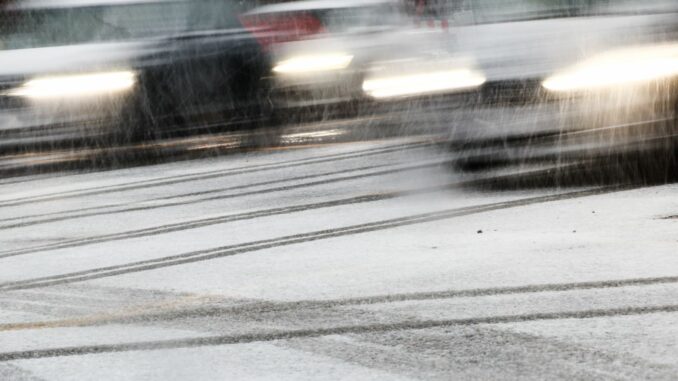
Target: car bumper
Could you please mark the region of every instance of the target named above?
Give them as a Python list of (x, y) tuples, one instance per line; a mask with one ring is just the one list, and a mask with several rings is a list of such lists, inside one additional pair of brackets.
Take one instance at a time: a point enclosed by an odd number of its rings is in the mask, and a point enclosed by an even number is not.
[[(64, 142), (70, 143), (109, 135), (119, 128), (127, 114), (133, 98), (137, 92), (135, 87), (125, 90), (99, 94), (38, 97), (34, 97), (14, 95), (7, 91), (0, 92), (0, 149), (7, 149), (11, 147), (19, 147), (49, 145), (57, 145)], [(16, 86), (16, 82), (2, 86), (5, 91)]]
[(597, 156), (634, 151), (634, 152), (673, 147), (678, 133), (676, 113), (676, 89), (674, 85), (659, 85), (654, 84), (622, 90), (563, 96), (553, 96), (539, 91), (533, 92), (533, 97), (519, 101), (494, 98), (491, 102), (477, 94), (475, 99), (466, 98), (467, 104), (460, 103), (442, 118), (448, 126), (446, 136), (452, 147), (469, 155), (511, 159), (554, 158)]

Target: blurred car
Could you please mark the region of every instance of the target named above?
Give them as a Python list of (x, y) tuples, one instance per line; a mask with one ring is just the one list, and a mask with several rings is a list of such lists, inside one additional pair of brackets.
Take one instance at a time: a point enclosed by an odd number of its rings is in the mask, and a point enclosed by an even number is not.
[(3, 2), (0, 11), (0, 149), (33, 145), (50, 145), (80, 141), (102, 142), (127, 141), (155, 135), (163, 131), (185, 131), (190, 128), (207, 128), (211, 126), (255, 120), (263, 115), (261, 98), (267, 93), (260, 79), (270, 70), (260, 44), (240, 23), (237, 16), (241, 9), (233, 0), (17, 0)]
[(332, 104), (362, 98), (362, 76), (367, 66), (375, 60), (404, 45), (403, 25), (409, 22), (404, 14), (402, 2), (397, 0), (308, 0), (259, 7), (244, 14), (241, 18), (271, 54), (273, 62), (271, 76), (274, 88), (273, 101), (279, 107), (299, 107)]
[[(449, 140), (465, 157), (470, 168), (482, 163), (528, 163), (534, 160), (560, 160), (615, 156), (639, 153), (655, 153), (658, 162), (675, 160), (676, 117), (678, 70), (678, 5), (675, 1), (653, 0), (641, 2), (622, 0), (479, 0), (463, 2), (450, 16), (454, 40), (449, 49), (459, 56), (472, 58), (472, 65), (454, 67), (459, 76), (448, 76), (450, 84), (463, 84), (469, 77), (458, 73), (477, 73), (484, 79), (447, 102), (443, 119), (450, 131)], [(401, 84), (403, 77), (389, 76), (385, 86)]]
[[(678, 75), (678, 3), (668, 0), (653, 0), (640, 3), (628, 0), (448, 0), (435, 1), (437, 19), (444, 19), (450, 30), (438, 31), (420, 27), (402, 12), (401, 3), (376, 1), (362, 4), (327, 1), (305, 1), (257, 9), (250, 14), (287, 14), (313, 16), (319, 25), (325, 25), (315, 15), (315, 8), (345, 6), (344, 11), (377, 15), (368, 32), (359, 27), (331, 32), (317, 26), (295, 39), (288, 36), (270, 47), (274, 61), (272, 75), (279, 105), (283, 107), (333, 105), (356, 100), (361, 111), (373, 115), (377, 112), (398, 110), (402, 117), (400, 125), (421, 125), (434, 131), (446, 130), (451, 146), (463, 153), (466, 162), (502, 162), (591, 157), (641, 152), (657, 152), (657, 160), (674, 160), (676, 128), (676, 79)], [(392, 13), (369, 11), (376, 4), (390, 4)], [(347, 17), (342, 25), (351, 25), (351, 18)], [(271, 36), (280, 35), (272, 27)]]

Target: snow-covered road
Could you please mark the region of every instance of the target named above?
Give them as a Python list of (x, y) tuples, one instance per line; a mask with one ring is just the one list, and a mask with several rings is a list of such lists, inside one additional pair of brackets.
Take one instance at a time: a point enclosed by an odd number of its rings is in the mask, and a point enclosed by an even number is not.
[(342, 379), (676, 379), (678, 367), (678, 185), (643, 188), (575, 188), (490, 191), (472, 187), (451, 169), (450, 156), (425, 138), (405, 139), (266, 151), (112, 171), (0, 182), (0, 380), (32, 380)]

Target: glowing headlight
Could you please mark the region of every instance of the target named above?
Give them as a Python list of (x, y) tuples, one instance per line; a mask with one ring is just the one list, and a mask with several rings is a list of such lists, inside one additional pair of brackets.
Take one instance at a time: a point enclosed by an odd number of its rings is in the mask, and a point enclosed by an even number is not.
[(353, 60), (353, 56), (344, 54), (324, 54), (322, 55), (310, 55), (294, 57), (280, 62), (273, 68), (273, 72), (284, 74), (300, 74), (312, 72), (319, 72), (340, 70), (348, 67)]
[(133, 87), (136, 81), (136, 76), (133, 72), (127, 71), (122, 71), (118, 72), (100, 73), (92, 74), (70, 75), (38, 78), (30, 80), (19, 87), (8, 92), (9, 95), (38, 99), (43, 99), (77, 97), (91, 96), (111, 94), (127, 90)]
[(592, 90), (609, 87), (654, 81), (678, 75), (678, 45), (662, 45), (656, 46), (624, 49), (605, 53), (583, 62), (570, 69), (546, 79), (543, 83), (543, 87), (550, 91), (561, 92), (587, 90)]
[(486, 79), (482, 74), (468, 69), (460, 69), (454, 70), (397, 76), (375, 79), (369, 79), (363, 82), (363, 89), (366, 94), (375, 98), (402, 97), (436, 93), (453, 92), (478, 87), (485, 83)]

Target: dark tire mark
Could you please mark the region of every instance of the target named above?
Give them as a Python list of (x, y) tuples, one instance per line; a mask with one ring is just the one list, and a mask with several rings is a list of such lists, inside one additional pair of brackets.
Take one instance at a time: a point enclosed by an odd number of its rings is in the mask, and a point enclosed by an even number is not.
[(458, 208), (397, 218), (375, 222), (293, 235), (198, 251), (160, 258), (75, 272), (8, 283), (0, 284), (0, 291), (7, 291), (45, 287), (53, 285), (79, 282), (145, 271), (191, 263), (205, 261), (273, 248), (364, 233), (442, 220), (479, 213), (562, 200), (577, 198), (619, 191), (626, 188), (613, 187), (615, 188), (598, 188), (591, 190), (578, 191), (555, 195), (535, 197), (511, 201), (462, 208)]
[(295, 310), (328, 309), (350, 306), (355, 306), (417, 301), (440, 300), (462, 298), (540, 293), (545, 292), (561, 292), (605, 289), (678, 283), (678, 276), (672, 277), (640, 278), (592, 282), (529, 285), (516, 287), (509, 287), (457, 290), (448, 290), (436, 292), (427, 292), (381, 295), (364, 297), (329, 300), (303, 300), (288, 302), (267, 302), (249, 303), (245, 305), (222, 307), (201, 307), (180, 309), (157, 313), (141, 314), (120, 319), (114, 319), (97, 322), (101, 324), (132, 323), (136, 321), (169, 320), (203, 317), (213, 317), (236, 313), (253, 314)]
[(361, 196), (338, 200), (262, 210), (246, 213), (226, 215), (215, 217), (159, 226), (131, 231), (89, 237), (22, 249), (0, 252), (0, 259), (41, 252), (45, 251), (79, 247), (93, 244), (151, 236), (192, 229), (231, 222), (300, 212), (310, 210), (385, 200), (402, 196), (405, 193), (385, 193)]
[(341, 154), (328, 155), (273, 164), (265, 164), (212, 171), (196, 174), (189, 174), (149, 180), (142, 180), (123, 184), (93, 187), (88, 189), (68, 191), (47, 195), (25, 197), (8, 200), (0, 201), (0, 207), (18, 206), (28, 204), (72, 198), (148, 188), (230, 176), (266, 171), (315, 164), (366, 157), (390, 153), (398, 151), (422, 148), (435, 145), (433, 142), (422, 142), (412, 143), (369, 149)]
[(597, 309), (578, 311), (497, 316), (492, 317), (442, 320), (408, 321), (399, 323), (343, 326), (326, 328), (288, 330), (278, 330), (266, 333), (189, 338), (185, 339), (150, 341), (127, 343), (68, 347), (0, 353), (0, 362), (22, 360), (109, 353), (139, 351), (146, 351), (217, 346), (295, 339), (310, 338), (335, 335), (377, 333), (381, 332), (430, 329), (434, 328), (488, 324), (500, 324), (550, 320), (575, 319), (586, 319), (604, 317), (614, 317), (678, 312), (678, 305), (655, 306), (609, 309)]
[[(500, 181), (501, 177), (492, 177), (488, 179), (478, 179), (453, 183), (445, 185), (406, 191), (371, 194), (338, 200), (262, 210), (238, 214), (233, 214), (158, 226), (142, 229), (117, 233), (94, 236), (13, 250), (0, 251), (0, 259), (52, 250), (71, 248), (106, 242), (151, 236), (237, 221), (300, 212), (310, 210), (385, 200), (446, 190), (450, 189), (467, 187), (482, 184), (488, 181)], [(350, 172), (354, 170), (352, 169), (342, 171), (301, 177), (303, 179), (311, 177)], [(239, 189), (249, 187), (249, 184), (220, 190)], [(211, 193), (214, 191), (196, 192), (196, 194)], [(354, 169), (356, 170), (371, 169), (372, 167)], [(289, 179), (289, 181), (296, 180), (300, 178)], [(263, 184), (259, 183), (251, 186)], [(0, 230), (4, 229), (0, 225)]]
[(215, 189), (199, 192), (186, 193), (147, 200), (131, 202), (126, 204), (110, 204), (84, 208), (80, 208), (75, 210), (67, 210), (63, 211), (15, 217), (0, 219), (0, 223), (24, 220), (34, 218), (56, 216), (65, 215), (69, 213), (87, 211), (102, 210), (111, 208), (128, 206), (136, 204), (140, 204), (162, 200), (179, 199), (198, 195), (211, 194), (257, 187), (310, 179), (315, 178), (361, 171), (382, 168), (390, 166), (389, 164), (383, 164), (381, 165), (373, 165), (347, 169), (336, 171), (324, 172), (311, 175), (298, 176), (284, 179), (245, 184), (241, 185)]
[[(4, 223), (29, 219), (34, 218), (56, 216), (65, 215), (69, 213), (109, 209), (110, 208), (121, 207), (148, 202), (163, 200), (179, 199), (187, 197), (226, 192), (231, 191), (289, 182), (349, 173), (381, 168), (397, 165), (398, 163), (393, 164), (388, 164), (372, 165), (345, 169), (337, 171), (322, 172), (310, 175), (299, 176), (281, 179), (240, 185), (197, 192), (186, 193), (140, 201), (133, 202), (125, 204), (110, 204), (84, 208), (80, 208), (76, 210), (67, 210), (63, 211), (15, 217), (0, 219), (0, 223)], [(1, 230), (3, 225), (0, 225)]]
[[(29, 221), (0, 225), (0, 230), (5, 230), (49, 223), (65, 221), (87, 217), (100, 216), (172, 207), (189, 205), (213, 201), (292, 190), (372, 177), (381, 176), (449, 165), (453, 161), (445, 160), (430, 163), (413, 165), (362, 174), (339, 177), (305, 183), (269, 188), (261, 190), (249, 191), (231, 194), (211, 196), (192, 200), (171, 202), (161, 204), (124, 207), (126, 205), (109, 205), (71, 211), (60, 212), (51, 217)], [(388, 165), (377, 165), (311, 175), (244, 185), (219, 190), (219, 192), (242, 189), (321, 177), (351, 172), (356, 172), (383, 167)], [(112, 210), (105, 209), (121, 206), (124, 208)], [(84, 210), (84, 213), (72, 214), (66, 214)], [(184, 198), (183, 194), (171, 198)], [(131, 204), (143, 204), (153, 200)], [(20, 217), (11, 220), (28, 218), (32, 217)], [(36, 217), (42, 217), (50, 215), (39, 215)], [(165, 197), (158, 200), (165, 200)]]
[(344, 307), (356, 307), (369, 305), (416, 301), (443, 300), (461, 298), (470, 298), (488, 296), (516, 295), (549, 292), (560, 292), (594, 290), (678, 283), (678, 276), (672, 277), (641, 278), (590, 282), (526, 285), (527, 286), (440, 291), (382, 295), (354, 298), (327, 300), (302, 300), (286, 302), (274, 302), (262, 301), (230, 306), (220, 306), (181, 308), (158, 311), (141, 312), (122, 316), (91, 317), (83, 316), (79, 320), (49, 321), (42, 323), (20, 323), (0, 324), (0, 331), (6, 331), (47, 327), (71, 327), (100, 326), (108, 324), (126, 324), (143, 323), (151, 321), (167, 321), (197, 318), (215, 318), (233, 314), (237, 315), (252, 316), (259, 314), (317, 310), (328, 310)]
[[(232, 214), (171, 224), (163, 225), (142, 229), (117, 233), (94, 236), (13, 250), (0, 251), (0, 259), (52, 250), (77, 247), (106, 242), (144, 237), (192, 229), (231, 222), (270, 216), (288, 214), (310, 210), (385, 200), (446, 190), (456, 188), (461, 188), (484, 183), (486, 179), (465, 181), (439, 186), (406, 191), (378, 193), (325, 202), (307, 204), (263, 210), (238, 214)], [(373, 167), (360, 168), (290, 179), (290, 181), (312, 177), (328, 175), (368, 169)], [(240, 189), (263, 184), (262, 183), (239, 186), (220, 190)], [(0, 226), (0, 230), (7, 228), (20, 226)], [(40, 223), (55, 222), (51, 220), (41, 220)], [(197, 192), (198, 194), (210, 193), (213, 191)], [(62, 218), (57, 221), (61, 221), (68, 218)], [(494, 182), (498, 178), (491, 178)], [(67, 216), (72, 219), (76, 216)]]

